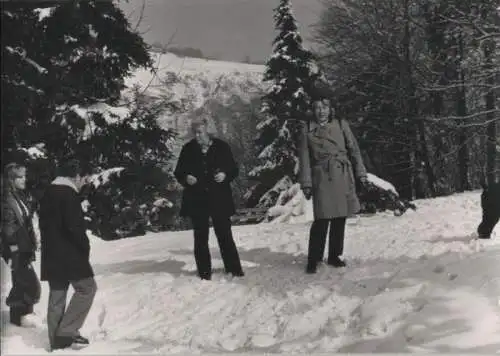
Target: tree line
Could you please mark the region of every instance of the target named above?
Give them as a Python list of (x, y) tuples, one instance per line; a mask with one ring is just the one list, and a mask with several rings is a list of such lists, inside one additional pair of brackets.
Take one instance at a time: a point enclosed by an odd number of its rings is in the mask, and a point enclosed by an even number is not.
[[(350, 121), (358, 138), (369, 171), (393, 183), (405, 199), (434, 197), (474, 189), (498, 179), (500, 159), (499, 109), (500, 57), (500, 9), (497, 1), (485, 0), (372, 0), (368, 1), (346, 0), (326, 0), (319, 20), (314, 29), (314, 40), (318, 47), (314, 52), (304, 49), (289, 0), (281, 0), (275, 11), (276, 28), (278, 32), (273, 53), (267, 63), (265, 78), (273, 85), (264, 99), (265, 106), (274, 109), (260, 125), (259, 146), (261, 163), (252, 171), (258, 182), (253, 188), (252, 204), (268, 206), (279, 193), (296, 180), (295, 164), (297, 158), (295, 140), (283, 140), (283, 135), (296, 132), (297, 119), (308, 122), (308, 93), (319, 79), (330, 87), (337, 115)], [(296, 113), (289, 115), (286, 109), (296, 109)], [(320, 70), (311, 70), (316, 64)]]
[[(241, 206), (269, 206), (274, 204), (280, 193), (296, 181), (297, 165), (296, 138), (301, 126), (310, 119), (309, 92), (319, 80), (326, 83), (332, 90), (337, 113), (351, 121), (370, 171), (393, 183), (406, 199), (430, 197), (478, 188), (482, 181), (492, 182), (498, 174), (499, 69), (500, 37), (498, 4), (491, 0), (414, 0), (326, 1), (314, 35), (320, 50), (313, 52), (303, 48), (289, 0), (281, 0), (274, 13), (277, 35), (264, 75), (267, 92), (247, 103), (236, 98), (224, 104), (208, 101), (205, 108), (215, 116), (222, 111), (215, 124), (221, 133), (229, 122), (229, 140), (238, 155), (244, 158), (242, 173), (246, 178), (238, 183), (236, 199)], [(2, 144), (3, 162), (22, 161), (29, 165), (30, 188), (36, 199), (53, 177), (57, 163), (71, 157), (78, 157), (93, 174), (104, 177), (109, 170), (119, 168), (107, 181), (89, 187), (84, 196), (90, 202), (88, 214), (93, 231), (99, 236), (116, 237), (119, 230), (136, 234), (145, 229), (148, 221), (158, 210), (158, 202), (178, 199), (178, 188), (165, 162), (173, 160), (172, 143), (177, 138), (175, 130), (161, 128), (156, 118), (167, 113), (175, 116), (183, 110), (169, 95), (149, 98), (138, 88), (125, 89), (125, 79), (137, 68), (144, 67), (156, 72), (148, 46), (113, 1), (76, 1), (2, 2)], [(26, 151), (35, 147), (44, 152), (44, 157), (34, 157)]]

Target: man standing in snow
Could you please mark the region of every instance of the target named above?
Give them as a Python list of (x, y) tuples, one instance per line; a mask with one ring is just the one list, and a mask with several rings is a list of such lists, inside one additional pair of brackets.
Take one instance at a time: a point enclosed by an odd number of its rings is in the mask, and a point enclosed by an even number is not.
[(212, 273), (211, 258), (208, 244), (209, 238), (209, 218), (212, 219), (214, 229), (219, 245), (226, 273), (230, 273), (234, 276), (240, 277), (244, 275), (239, 256), (233, 237), (230, 217), (236, 212), (230, 184), (238, 176), (238, 168), (234, 159), (229, 145), (222, 140), (209, 136), (207, 129), (207, 121), (203, 119), (192, 121), (192, 128), (195, 138), (186, 143), (182, 148), (174, 174), (177, 180), (184, 188), (180, 215), (191, 218), (194, 231), (194, 252), (199, 278), (210, 281)]
[[(90, 245), (86, 232), (85, 222), (79, 192), (84, 183), (82, 168), (77, 160), (69, 160), (60, 166), (59, 175), (47, 189), (40, 203), (39, 223), (41, 236), (41, 280), (48, 281), (50, 289), (47, 318), (49, 338), (52, 349), (63, 349), (72, 346), (86, 346), (90, 341), (80, 335), (79, 331), (84, 323), (92, 305), (97, 288), (94, 278), (94, 273), (89, 261)], [(73, 287), (74, 293), (66, 310), (66, 301), (69, 284)]]
[(360, 204), (356, 194), (356, 178), (366, 185), (367, 175), (357, 142), (346, 121), (341, 119), (333, 119), (334, 113), (328, 98), (329, 94), (327, 88), (318, 88), (313, 99), (313, 105), (314, 121), (309, 129), (303, 131), (299, 144), (299, 155), (300, 167), (299, 178), (304, 194), (308, 200), (312, 195), (314, 220), (311, 226), (306, 273), (316, 273), (317, 265), (323, 258), (327, 232), (330, 225), (328, 257), (327, 264), (336, 267), (345, 267), (345, 263), (340, 257), (343, 253), (346, 218), (360, 210)]

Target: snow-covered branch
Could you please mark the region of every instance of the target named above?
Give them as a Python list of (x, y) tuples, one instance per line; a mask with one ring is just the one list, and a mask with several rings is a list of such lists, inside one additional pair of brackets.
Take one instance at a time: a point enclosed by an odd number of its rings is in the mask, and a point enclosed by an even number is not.
[(6, 50), (12, 54), (19, 56), (22, 60), (30, 65), (34, 68), (41, 74), (45, 74), (47, 73), (47, 69), (40, 65), (36, 62), (28, 57), (25, 49), (18, 47), (14, 48), (9, 46), (5, 46)]

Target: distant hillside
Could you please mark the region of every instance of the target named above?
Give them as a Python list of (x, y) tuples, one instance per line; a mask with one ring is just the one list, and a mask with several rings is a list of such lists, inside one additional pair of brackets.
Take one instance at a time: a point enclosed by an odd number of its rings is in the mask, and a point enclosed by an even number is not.
[(246, 102), (261, 95), (265, 87), (262, 81), (264, 66), (241, 63), (200, 59), (198, 58), (180, 57), (170, 53), (163, 54), (157, 53), (151, 53), (155, 64), (156, 72), (141, 69), (134, 72), (126, 81), (127, 87), (131, 88), (136, 86), (148, 96), (154, 98), (169, 97), (173, 100), (177, 101), (185, 107), (185, 113), (166, 114), (158, 119), (163, 127), (176, 128), (181, 136), (187, 135), (187, 128), (193, 113), (203, 107), (210, 101), (217, 101), (223, 104), (235, 96)]

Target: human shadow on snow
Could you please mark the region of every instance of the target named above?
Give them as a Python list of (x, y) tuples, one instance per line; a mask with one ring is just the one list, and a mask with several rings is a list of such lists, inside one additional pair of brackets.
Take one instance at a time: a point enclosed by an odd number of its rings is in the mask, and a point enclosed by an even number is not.
[(97, 264), (93, 266), (95, 274), (101, 276), (107, 276), (120, 273), (125, 274), (147, 274), (151, 273), (155, 274), (160, 273), (169, 273), (176, 277), (183, 275), (194, 275), (194, 272), (182, 270), (186, 263), (172, 259), (167, 259), (162, 261), (140, 260), (125, 261), (112, 264)]

